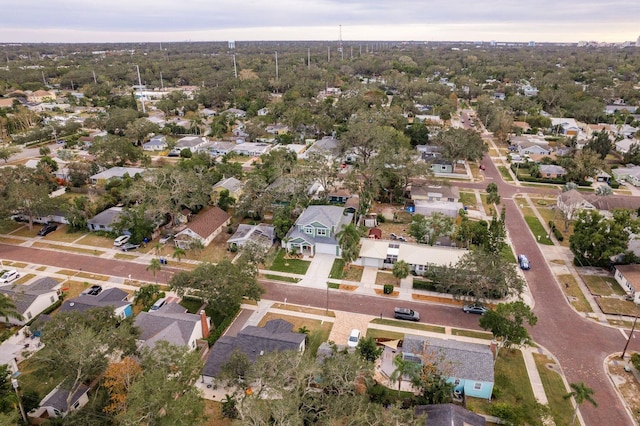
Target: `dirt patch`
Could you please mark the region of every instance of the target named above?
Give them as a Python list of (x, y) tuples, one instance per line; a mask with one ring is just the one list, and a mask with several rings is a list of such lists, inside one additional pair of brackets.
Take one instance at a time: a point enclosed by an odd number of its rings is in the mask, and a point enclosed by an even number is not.
[(630, 371), (628, 372), (624, 370), (627, 363), (615, 358), (611, 358), (607, 364), (608, 372), (617, 388), (634, 415), (636, 422), (640, 421), (640, 383), (638, 380), (637, 375)]
[(339, 289), (342, 290), (351, 291), (355, 291), (358, 287), (359, 286), (352, 285), (340, 284)]
[(394, 291), (390, 294), (385, 294), (383, 289), (375, 289), (375, 293), (379, 295), (387, 296), (392, 297), (396, 297), (400, 294), (399, 293), (398, 291)]

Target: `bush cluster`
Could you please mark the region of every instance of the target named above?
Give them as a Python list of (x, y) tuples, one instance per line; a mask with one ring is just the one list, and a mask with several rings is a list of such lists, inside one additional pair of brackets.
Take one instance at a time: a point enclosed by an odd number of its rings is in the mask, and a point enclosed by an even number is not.
[(553, 221), (549, 221), (549, 226), (557, 240), (559, 241), (563, 241), (564, 240), (564, 236), (563, 235), (557, 228), (554, 222)]

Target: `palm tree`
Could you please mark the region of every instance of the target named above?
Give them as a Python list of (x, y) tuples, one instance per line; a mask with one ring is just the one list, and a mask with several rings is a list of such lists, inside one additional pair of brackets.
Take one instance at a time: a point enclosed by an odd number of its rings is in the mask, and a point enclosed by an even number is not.
[(160, 262), (157, 258), (153, 258), (150, 263), (145, 270), (149, 271), (149, 269), (153, 273), (156, 285), (158, 284), (157, 282), (157, 278), (156, 273), (162, 269), (162, 265)]
[(400, 396), (401, 385), (402, 381), (405, 377), (409, 379), (409, 381), (413, 381), (414, 379), (419, 373), (420, 368), (418, 364), (412, 361), (403, 358), (402, 354), (398, 354), (393, 360), (393, 364), (396, 368), (392, 373), (389, 378), (391, 383), (398, 382), (398, 396)]
[(5, 318), (6, 321), (8, 321), (8, 318), (14, 318), (19, 320), (23, 319), (21, 314), (16, 310), (16, 307), (12, 299), (0, 293), (0, 318)]
[(336, 235), (341, 251), (341, 256), (348, 269), (351, 262), (357, 259), (359, 253), (361, 233), (354, 224), (348, 224), (339, 231)]
[(176, 246), (172, 255), (172, 258), (177, 258), (179, 263), (180, 263), (182, 257), (186, 255), (186, 254), (185, 250), (181, 248)]
[(400, 260), (395, 262), (392, 271), (393, 276), (399, 280), (397, 281), (399, 281), (405, 278), (409, 275), (410, 271), (410, 265), (406, 262), (402, 260)]
[(564, 400), (573, 397), (575, 401), (575, 407), (571, 424), (573, 425), (577, 416), (578, 408), (584, 401), (588, 401), (596, 407), (598, 406), (597, 402), (593, 398), (594, 390), (586, 386), (583, 381), (578, 383), (571, 383), (570, 386), (572, 390), (571, 392), (563, 396)]

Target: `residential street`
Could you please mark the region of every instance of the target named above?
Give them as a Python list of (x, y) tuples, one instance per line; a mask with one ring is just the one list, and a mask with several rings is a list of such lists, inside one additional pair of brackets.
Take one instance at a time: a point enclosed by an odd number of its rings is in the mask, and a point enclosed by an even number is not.
[[(585, 404), (579, 407), (587, 425), (618, 425), (633, 424), (609, 379), (603, 365), (605, 358), (612, 353), (621, 352), (627, 340), (620, 330), (585, 318), (571, 308), (546, 262), (541, 251), (546, 246), (539, 246), (531, 233), (512, 197), (519, 192), (557, 192), (552, 189), (541, 190), (528, 187), (517, 187), (504, 183), (498, 171), (492, 162), (486, 157), (484, 161), (486, 179), (484, 183), (459, 184), (464, 187), (484, 188), (488, 182), (496, 182), (506, 210), (506, 225), (516, 253), (526, 253), (534, 267), (525, 273), (535, 303), (534, 311), (539, 319), (532, 331), (536, 344), (543, 346), (557, 357), (569, 382), (583, 382), (594, 390), (598, 408)], [(478, 329), (478, 315), (464, 315), (460, 309), (454, 307), (370, 296), (342, 291), (315, 289), (299, 285), (282, 284), (266, 280), (262, 282), (266, 289), (265, 299), (377, 316), (392, 317), (394, 307), (399, 304), (420, 312), (422, 322), (473, 329)], [(0, 258), (84, 271), (113, 276), (111, 280), (122, 283), (130, 274), (132, 279), (153, 282), (154, 277), (145, 264), (82, 255), (61, 251), (57, 252), (0, 243)], [(628, 349), (640, 351), (640, 342), (634, 336)], [(165, 283), (168, 273), (158, 273), (158, 282)]]

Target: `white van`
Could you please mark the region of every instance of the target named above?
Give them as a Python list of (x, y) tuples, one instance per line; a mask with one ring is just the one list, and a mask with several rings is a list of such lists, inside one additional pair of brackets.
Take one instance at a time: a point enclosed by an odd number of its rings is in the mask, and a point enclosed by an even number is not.
[(166, 302), (166, 298), (160, 298), (154, 303), (150, 310), (150, 311), (154, 311), (160, 309)]

